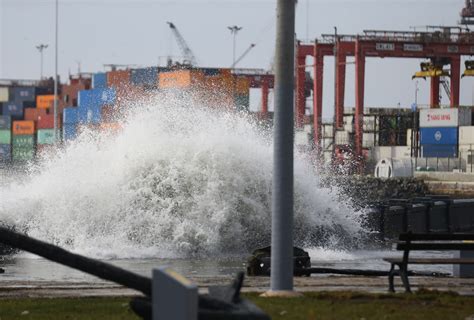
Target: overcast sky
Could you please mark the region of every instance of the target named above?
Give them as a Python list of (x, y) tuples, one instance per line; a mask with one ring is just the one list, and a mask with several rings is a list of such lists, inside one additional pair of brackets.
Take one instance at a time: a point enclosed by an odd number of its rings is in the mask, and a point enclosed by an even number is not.
[[(103, 64), (132, 64), (144, 66), (163, 64), (167, 55), (180, 55), (179, 49), (173, 39), (166, 21), (174, 22), (195, 54), (201, 66), (218, 67), (229, 67), (232, 61), (232, 38), (227, 26), (238, 25), (244, 27), (237, 35), (237, 56), (252, 43), (258, 44), (242, 61), (238, 67), (259, 68), (269, 68), (273, 59), (276, 0), (60, 0), (59, 70), (63, 80), (69, 72), (75, 73), (80, 62), (82, 72), (95, 72), (104, 70)], [(355, 34), (367, 29), (396, 30), (408, 30), (426, 25), (455, 25), (459, 19), (459, 13), (465, 0), (300, 0), (297, 7), (297, 35), (299, 39), (313, 39), (324, 33), (333, 33), (333, 26), (338, 26), (339, 33)], [(40, 56), (35, 46), (41, 43), (50, 45), (44, 52), (44, 74), (50, 76), (54, 70), (54, 0), (0, 0), (0, 79), (16, 78), (37, 79), (40, 73)], [(419, 69), (419, 59), (381, 59), (371, 58), (366, 61), (366, 106), (371, 107), (403, 105), (408, 107), (414, 100), (415, 82), (411, 80), (412, 74)], [(333, 102), (333, 59), (326, 58), (324, 93), (325, 116), (330, 115)], [(348, 65), (345, 106), (354, 106), (354, 65)], [(462, 79), (461, 90), (461, 104), (473, 104), (474, 96), (473, 91), (474, 79)], [(419, 104), (428, 104), (429, 82), (420, 80)]]

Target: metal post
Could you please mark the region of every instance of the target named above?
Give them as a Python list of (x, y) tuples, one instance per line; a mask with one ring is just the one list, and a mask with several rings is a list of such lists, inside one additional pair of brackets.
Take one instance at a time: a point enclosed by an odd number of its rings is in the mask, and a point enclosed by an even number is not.
[(271, 268), (271, 292), (275, 293), (292, 294), (293, 290), (293, 146), (294, 124), (294, 79), (295, 15), (295, 0), (277, 0), (277, 19), (275, 61), (275, 100), (274, 123), (274, 149), (273, 172), (272, 215), (272, 239)]
[(336, 156), (335, 155), (335, 140), (336, 130), (338, 122), (337, 118), (338, 112), (337, 100), (338, 92), (338, 43), (337, 28), (338, 27), (334, 26), (334, 45), (333, 49), (334, 57), (334, 118), (332, 132), (333, 150), (331, 154), (332, 157)]
[(59, 0), (56, 0), (55, 7), (56, 10), (55, 15), (55, 67), (54, 90), (54, 103), (53, 107), (54, 113), (54, 141), (56, 145), (58, 138), (58, 125), (57, 121), (58, 115), (58, 14)]
[(36, 47), (40, 53), (40, 80), (44, 79), (43, 78), (43, 50), (49, 47), (45, 44), (41, 44), (37, 46)]
[(233, 26), (229, 26), (228, 28), (233, 36), (233, 61), (232, 66), (236, 65), (235, 64), (236, 58), (236, 36), (238, 32), (243, 28), (236, 25)]

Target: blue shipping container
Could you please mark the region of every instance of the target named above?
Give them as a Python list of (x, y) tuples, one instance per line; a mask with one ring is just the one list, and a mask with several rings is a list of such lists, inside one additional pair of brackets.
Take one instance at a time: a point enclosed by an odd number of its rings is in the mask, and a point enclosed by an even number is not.
[(78, 106), (88, 108), (92, 106), (101, 106), (115, 103), (116, 93), (115, 89), (111, 88), (104, 88), (106, 89), (101, 89), (85, 90), (79, 91), (78, 96)]
[(203, 68), (202, 70), (205, 76), (218, 76), (220, 73), (220, 69), (216, 68)]
[(102, 108), (103, 107), (98, 105), (92, 106), (92, 105), (88, 107), (81, 106), (77, 107), (77, 119), (78, 123), (85, 124), (98, 124), (101, 122), (102, 118), (101, 114)]
[(36, 108), (36, 101), (23, 101), (22, 104), (24, 109), (27, 108)]
[(92, 82), (92, 86), (94, 89), (105, 88), (107, 87), (107, 78), (106, 73), (97, 73), (93, 75)]
[(70, 124), (66, 123), (64, 124), (63, 125), (63, 140), (66, 141), (74, 140), (77, 136), (77, 128), (76, 124)]
[(133, 85), (146, 85), (153, 86), (157, 85), (158, 77), (158, 68), (156, 67), (148, 67), (150, 68), (132, 69), (131, 71), (130, 80)]
[(7, 162), (11, 161), (11, 145), (5, 144), (0, 144), (0, 162)]
[(71, 124), (75, 124), (78, 123), (78, 111), (76, 107), (68, 107), (63, 109), (63, 123)]
[(11, 117), (6, 115), (2, 115), (1, 117), (0, 115), (0, 130), (11, 129)]
[(429, 158), (444, 158), (457, 157), (457, 145), (422, 145), (422, 157)]
[(421, 145), (456, 145), (458, 142), (458, 128), (456, 127), (432, 128), (428, 127), (426, 128), (421, 128), (420, 131), (421, 139), (420, 137)]
[(36, 88), (34, 87), (12, 87), (10, 90), (10, 100), (13, 101), (21, 102), (26, 101), (35, 101)]
[(23, 104), (18, 102), (4, 102), (2, 108), (2, 114), (7, 116), (18, 117), (23, 117)]
[(113, 88), (106, 88), (104, 89), (95, 89), (97, 90), (95, 94), (96, 94), (97, 100), (99, 101), (99, 105), (110, 105), (115, 103), (116, 95), (116, 90)]

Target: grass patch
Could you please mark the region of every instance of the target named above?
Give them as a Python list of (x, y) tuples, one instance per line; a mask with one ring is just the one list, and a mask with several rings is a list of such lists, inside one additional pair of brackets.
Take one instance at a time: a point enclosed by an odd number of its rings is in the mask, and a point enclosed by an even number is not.
[[(372, 294), (353, 292), (321, 292), (305, 293), (303, 298), (286, 299), (282, 298), (262, 298), (256, 293), (245, 293), (245, 297), (253, 301), (261, 308), (271, 315), (273, 320), (353, 319), (464, 319), (470, 316), (474, 316), (474, 297), (459, 296), (454, 293), (443, 293), (435, 291), (421, 290), (413, 294)], [(36, 299), (27, 298), (23, 299), (0, 299), (0, 320), (17, 319), (78, 319), (138, 319), (129, 308), (129, 298), (74, 298)]]
[(0, 299), (0, 320), (19, 319), (33, 319), (37, 320), (58, 319), (83, 320), (88, 319), (102, 319), (106, 320), (113, 319), (140, 319), (129, 309), (129, 298), (54, 298), (50, 299), (46, 298), (38, 298), (36, 299), (27, 298), (23, 299)]

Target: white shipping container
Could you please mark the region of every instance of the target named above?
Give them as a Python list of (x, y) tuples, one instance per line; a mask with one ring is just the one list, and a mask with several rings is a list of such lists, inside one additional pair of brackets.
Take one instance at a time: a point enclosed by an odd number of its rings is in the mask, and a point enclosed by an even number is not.
[(363, 130), (366, 131), (375, 131), (375, 116), (366, 116), (364, 117), (363, 126)]
[(337, 145), (349, 144), (350, 142), (349, 136), (349, 132), (345, 131), (336, 131), (335, 138), (336, 142), (336, 146)]
[(375, 157), (377, 161), (381, 161), (379, 160), (386, 158), (391, 158), (392, 156), (392, 147), (388, 146), (380, 146), (375, 148)]
[(412, 142), (412, 129), (407, 129), (407, 146), (411, 146)]
[(343, 123), (346, 124), (352, 124), (353, 122), (353, 120), (354, 116), (350, 115), (348, 116), (344, 116), (343, 119)]
[(9, 89), (5, 87), (0, 87), (0, 102), (8, 102), (9, 100)]
[(466, 145), (473, 144), (474, 146), (474, 126), (463, 126), (459, 127), (459, 144), (462, 145)]
[(420, 127), (448, 127), (467, 126), (471, 125), (472, 120), (470, 115), (472, 114), (471, 109), (463, 108), (460, 109), (456, 108), (452, 108), (440, 109), (437, 108), (433, 109), (420, 109)]
[(394, 146), (396, 147), (392, 147), (392, 158), (399, 159), (406, 159), (411, 157), (411, 147), (407, 146)]
[(333, 139), (331, 138), (325, 138), (321, 140), (322, 144), (322, 146), (321, 146), (324, 150), (328, 149), (332, 150), (332, 145)]
[(347, 133), (351, 133), (354, 132), (354, 128), (353, 124), (345, 124), (344, 127), (344, 131), (349, 132)]
[(332, 137), (333, 135), (333, 125), (331, 124), (323, 124), (322, 129), (322, 133), (324, 138)]
[(363, 148), (371, 148), (375, 146), (375, 138), (373, 133), (365, 133), (363, 134), (363, 138), (362, 145), (363, 143)]
[(295, 145), (309, 145), (310, 140), (310, 136), (307, 132), (303, 131), (295, 131)]
[(407, 146), (380, 146), (378, 147), (374, 147), (374, 151), (375, 159), (378, 161), (385, 158), (404, 159), (410, 158), (411, 156), (411, 148)]

